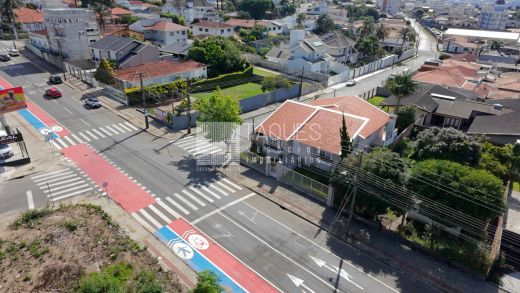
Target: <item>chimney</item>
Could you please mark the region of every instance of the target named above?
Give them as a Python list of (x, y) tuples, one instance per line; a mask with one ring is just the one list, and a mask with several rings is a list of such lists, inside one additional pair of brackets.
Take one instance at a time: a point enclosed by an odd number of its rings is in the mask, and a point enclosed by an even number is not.
[(305, 30), (291, 30), (290, 33), (289, 49), (296, 45), (305, 38)]

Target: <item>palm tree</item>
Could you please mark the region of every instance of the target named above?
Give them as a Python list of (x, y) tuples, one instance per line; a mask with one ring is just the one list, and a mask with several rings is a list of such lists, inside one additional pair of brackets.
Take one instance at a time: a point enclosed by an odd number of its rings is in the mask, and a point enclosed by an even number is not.
[(5, 23), (10, 25), (12, 29), (13, 35), (13, 44), (15, 49), (16, 47), (15, 40), (17, 40), (18, 39), (16, 27), (16, 16), (14, 12), (14, 9), (20, 6), (21, 6), (21, 4), (20, 0), (4, 0), (3, 4), (1, 8), (0, 19)]
[(363, 26), (361, 31), (361, 35), (362, 37), (367, 36), (373, 33), (374, 31), (374, 23), (370, 21), (365, 19), (363, 22)]
[(299, 13), (296, 18), (297, 28), (302, 29), (304, 28), (304, 24), (306, 19), (306, 15), (303, 13)]
[(95, 13), (96, 11), (98, 24), (102, 31), (104, 31), (106, 26), (107, 20), (109, 16), (108, 9), (105, 5), (98, 3), (94, 5), (94, 9)]
[(385, 39), (388, 35), (389, 33), (387, 29), (384, 25), (385, 24), (381, 23), (377, 26), (376, 31), (376, 36), (377, 36), (379, 40), (381, 40)]
[(403, 73), (387, 80), (385, 87), (387, 89), (394, 95), (396, 96), (397, 100), (396, 106), (395, 113), (399, 113), (399, 108), (401, 99), (406, 96), (412, 94), (417, 91), (419, 86), (417, 82), (413, 80), (409, 73)]

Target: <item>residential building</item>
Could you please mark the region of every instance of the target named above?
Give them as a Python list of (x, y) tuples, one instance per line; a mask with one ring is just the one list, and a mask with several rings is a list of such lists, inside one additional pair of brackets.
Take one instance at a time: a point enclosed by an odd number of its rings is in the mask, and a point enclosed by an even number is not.
[(167, 0), (162, 9), (162, 13), (171, 13), (175, 14), (180, 15), (185, 19), (186, 23), (192, 23), (196, 19), (203, 21), (219, 21), (220, 19), (217, 12), (211, 4), (204, 0)]
[(76, 8), (51, 8), (47, 9), (43, 9), (44, 21), (48, 32), (48, 36), (50, 43), (51, 51), (60, 55), (65, 59), (76, 60), (87, 60), (91, 59), (89, 45), (99, 40), (100, 32), (94, 11), (86, 9)]
[(193, 40), (188, 40), (185, 42), (174, 42), (169, 44), (169, 45), (159, 48), (159, 51), (164, 55), (168, 54), (173, 56), (174, 59), (185, 59), (189, 53), (189, 49), (191, 48), (193, 44)]
[(506, 46), (510, 45), (513, 46), (518, 47), (519, 44), (520, 34), (519, 32), (509, 32), (495, 31), (479, 30), (475, 30), (452, 28), (448, 28), (444, 34), (444, 38), (454, 37), (458, 36), (466, 38), (469, 41), (487, 41), (489, 42), (494, 40), (499, 41)]
[(508, 20), (507, 7), (504, 0), (497, 0), (493, 6), (486, 6), (482, 8), (479, 20), (478, 28), (485, 30), (505, 30), (506, 26)]
[(174, 42), (186, 43), (188, 39), (188, 28), (181, 25), (176, 24), (170, 21), (164, 20), (160, 20), (151, 26), (147, 26), (143, 28), (144, 34), (144, 38), (147, 40), (151, 40), (160, 47), (168, 45)]
[(454, 60), (446, 60), (440, 64), (429, 63), (422, 66), (419, 72), (413, 75), (413, 80), (420, 82), (445, 86), (464, 88), (468, 83), (476, 85), (484, 79), (488, 73), (487, 68), (479, 64)]
[(312, 7), (308, 8), (307, 12), (306, 13), (310, 15), (315, 15), (328, 14), (329, 9), (328, 4), (328, 2), (326, 1), (321, 0), (319, 3)]
[(119, 7), (115, 7), (113, 8), (108, 9), (108, 14), (110, 15), (109, 22), (112, 23), (119, 23), (122, 16), (129, 16), (133, 14), (133, 12), (129, 10)]
[(142, 73), (142, 81), (144, 86), (148, 86), (156, 84), (162, 84), (174, 81), (180, 78), (184, 79), (189, 78), (196, 79), (203, 78), (201, 79), (207, 78), (207, 65), (193, 61), (177, 62), (170, 60), (158, 60), (160, 61), (150, 62), (136, 66), (126, 68), (122, 69), (114, 70), (115, 86), (120, 89), (123, 89), (140, 86), (140, 77), (138, 73)]
[(112, 60), (116, 62), (119, 68), (126, 68), (143, 64), (149, 62), (159, 61), (160, 57), (158, 49), (154, 46), (147, 45), (133, 39), (116, 36), (108, 36), (90, 45), (89, 48), (91, 51), (92, 60), (97, 63), (102, 59)]
[(393, 16), (397, 15), (398, 12), (401, 5), (402, 0), (382, 0), (378, 1), (379, 6), (382, 12), (387, 13)]
[[(472, 134), (486, 137), (486, 139), (495, 144), (516, 144), (520, 139), (520, 110), (516, 110), (499, 115), (487, 116), (480, 116), (476, 117), (468, 130), (468, 134)], [(502, 108), (503, 109), (501, 104), (496, 104), (494, 107), (498, 109)]]
[(201, 21), (203, 22), (194, 23), (189, 26), (194, 36), (212, 36), (231, 37), (233, 34), (233, 26), (225, 23), (217, 22)]
[(45, 29), (44, 19), (41, 11), (37, 10), (30, 9), (28, 8), (22, 7), (20, 8), (13, 9), (16, 19), (17, 23), (23, 31), (30, 32), (39, 31)]
[(501, 63), (504, 64), (516, 65), (519, 61), (519, 56), (517, 55), (504, 54), (504, 53), (496, 50), (492, 50), (488, 49), (484, 50), (479, 54), (478, 59), (478, 63), (482, 64), (486, 64), (493, 65), (496, 67), (496, 65)]
[(468, 41), (466, 37), (456, 36), (444, 38), (443, 43), (443, 50), (444, 52), (460, 54), (458, 53), (472, 53), (470, 54), (476, 53), (480, 46), (482, 50), (485, 46), (477, 44), (479, 42), (474, 42)]
[(329, 171), (339, 162), (341, 153), (341, 144), (339, 132), (344, 118), (348, 133), (355, 149), (362, 149), (369, 145), (378, 146), (385, 146), (391, 144), (396, 133), (395, 126), (396, 116), (385, 112), (357, 96), (318, 99), (307, 104), (290, 100), (286, 101), (255, 128), (255, 144), (262, 153), (280, 160), (293, 166), (302, 164)]
[(47, 29), (42, 29), (44, 30), (29, 32), (29, 44), (41, 51), (44, 51), (49, 52), (51, 48), (50, 46), (50, 42), (48, 36)]

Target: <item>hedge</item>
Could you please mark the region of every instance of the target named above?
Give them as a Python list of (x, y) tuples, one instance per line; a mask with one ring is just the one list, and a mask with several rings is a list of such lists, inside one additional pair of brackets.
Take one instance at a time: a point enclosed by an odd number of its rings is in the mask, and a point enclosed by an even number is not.
[(240, 72), (236, 72), (220, 75), (216, 77), (208, 79), (200, 80), (193, 83), (192, 86), (205, 86), (209, 84), (219, 83), (229, 81), (231, 80), (242, 79), (250, 77), (253, 75), (253, 68), (254, 67), (250, 66)]

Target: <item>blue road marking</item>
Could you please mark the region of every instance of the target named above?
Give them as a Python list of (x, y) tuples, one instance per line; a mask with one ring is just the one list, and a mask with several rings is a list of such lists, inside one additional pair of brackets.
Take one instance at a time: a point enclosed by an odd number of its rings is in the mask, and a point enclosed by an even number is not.
[[(241, 287), (233, 280), (228, 276), (219, 268), (214, 265), (196, 250), (192, 248), (193, 252), (193, 257), (189, 259), (181, 258), (185, 262), (193, 269), (198, 272), (205, 270), (210, 270), (217, 274), (220, 280), (220, 285), (227, 289), (231, 292), (247, 292)], [(167, 245), (170, 245), (176, 243), (182, 243), (187, 246), (190, 245), (182, 239), (179, 235), (166, 226), (165, 226), (160, 229), (156, 231), (156, 234), (161, 241)], [(188, 253), (185, 249), (181, 248), (175, 253), (181, 253), (185, 256), (192, 253)]]
[[(40, 130), (47, 128), (48, 128), (45, 124), (27, 109), (20, 109), (22, 110), (18, 110), (18, 113), (27, 121), (37, 130), (41, 133)], [(55, 139), (59, 137), (53, 132), (51, 136), (51, 139)]]

